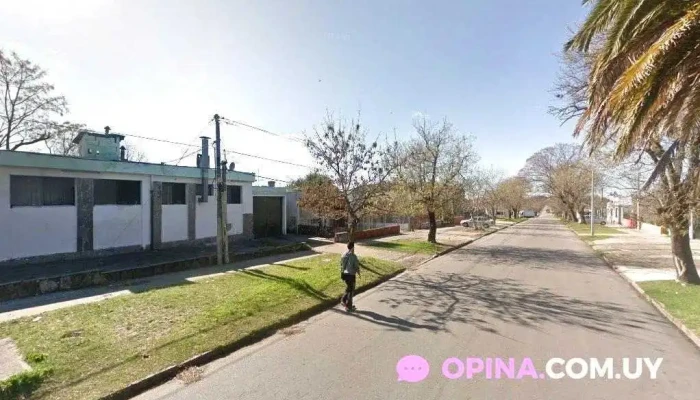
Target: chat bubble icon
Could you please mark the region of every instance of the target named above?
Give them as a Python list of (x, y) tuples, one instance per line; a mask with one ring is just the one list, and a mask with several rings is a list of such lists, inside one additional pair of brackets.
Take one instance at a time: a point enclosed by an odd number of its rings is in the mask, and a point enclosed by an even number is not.
[(429, 364), (424, 358), (416, 355), (408, 355), (401, 358), (396, 365), (396, 371), (398, 375), (398, 381), (403, 381), (413, 383), (419, 382), (425, 379), (429, 373)]

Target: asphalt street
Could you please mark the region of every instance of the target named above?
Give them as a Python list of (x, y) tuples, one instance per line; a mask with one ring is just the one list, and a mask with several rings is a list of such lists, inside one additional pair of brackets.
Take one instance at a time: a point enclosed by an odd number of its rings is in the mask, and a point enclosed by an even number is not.
[[(358, 313), (350, 314), (338, 308), (322, 313), (297, 327), (206, 366), (202, 379), (187, 386), (176, 379), (137, 398), (142, 399), (346, 399), (693, 399), (700, 398), (700, 353), (679, 331), (636, 294), (628, 284), (597, 257), (592, 250), (556, 220), (545, 216), (511, 227), (477, 241), (467, 247), (434, 260), (356, 298)], [(526, 359), (531, 359), (539, 376), (549, 358), (615, 359), (615, 373), (622, 372), (622, 358), (664, 358), (655, 380), (645, 371), (639, 379), (535, 378), (510, 379), (506, 373), (499, 379), (486, 379), (485, 372), (469, 378), (448, 379), (443, 372), (443, 361), (454, 357), (466, 363), (467, 357), (485, 358), (515, 359), (517, 372)], [(408, 355), (422, 356), (430, 366), (426, 379), (413, 383), (398, 380), (397, 361)], [(419, 364), (401, 365), (404, 378), (419, 375)], [(459, 372), (455, 363), (448, 372), (454, 376)]]

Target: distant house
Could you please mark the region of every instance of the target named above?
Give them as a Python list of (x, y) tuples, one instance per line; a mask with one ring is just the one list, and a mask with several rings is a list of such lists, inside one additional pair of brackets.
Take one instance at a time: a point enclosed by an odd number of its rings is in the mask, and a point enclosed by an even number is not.
[[(214, 178), (215, 170), (210, 168), (207, 138), (203, 138), (203, 150), (196, 167), (131, 162), (124, 159), (124, 148), (120, 146), (123, 135), (82, 132), (74, 139), (79, 148), (79, 157), (74, 157), (15, 151), (0, 151), (0, 262), (21, 259), (32, 260), (86, 256), (149, 249), (158, 249), (186, 244), (211, 243), (216, 237), (216, 204)], [(253, 174), (230, 170), (227, 174), (227, 221), (230, 225), (229, 235), (235, 240), (255, 237)], [(279, 233), (284, 234), (287, 226), (280, 224)]]
[(290, 231), (298, 233), (299, 209), (298, 202), (299, 196), (299, 192), (283, 187), (275, 187), (275, 181), (269, 181), (267, 186), (253, 186), (253, 234), (255, 238), (266, 237), (271, 237), (285, 235)]

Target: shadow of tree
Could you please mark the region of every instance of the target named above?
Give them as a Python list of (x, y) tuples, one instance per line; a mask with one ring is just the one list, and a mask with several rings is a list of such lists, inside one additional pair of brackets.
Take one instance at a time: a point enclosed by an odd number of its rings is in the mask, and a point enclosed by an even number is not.
[(276, 263), (275, 266), (281, 266), (287, 268), (298, 270), (308, 270), (311, 268), (307, 267), (295, 266), (293, 265), (281, 263)]
[(594, 273), (598, 272), (603, 273), (607, 272), (604, 262), (581, 242), (582, 247), (580, 251), (569, 249), (544, 249), (537, 247), (526, 247), (503, 245), (478, 247), (480, 246), (466, 247), (453, 252), (451, 256), (455, 261), (487, 263), (494, 266), (511, 267), (522, 267), (551, 270), (561, 270), (565, 268)]
[(320, 300), (329, 300), (330, 297), (309, 285), (306, 281), (273, 275), (260, 270), (245, 270), (240, 273), (254, 277), (272, 280), (284, 283), (294, 289), (305, 293)]
[(415, 307), (418, 311), (410, 322), (396, 319), (376, 318), (380, 322), (389, 323), (399, 329), (423, 329), (448, 331), (451, 324), (468, 324), (484, 331), (499, 334), (489, 319), (537, 329), (544, 323), (576, 326), (593, 331), (624, 336), (619, 328), (624, 327), (648, 331), (648, 321), (655, 320), (661, 322), (660, 317), (654, 313), (632, 310), (616, 303), (604, 301), (589, 301), (562, 295), (540, 287), (529, 287), (516, 280), (469, 276), (453, 273), (439, 272), (431, 275), (413, 275), (390, 281), (382, 289), (390, 291), (391, 296), (380, 301), (393, 309), (403, 305)]

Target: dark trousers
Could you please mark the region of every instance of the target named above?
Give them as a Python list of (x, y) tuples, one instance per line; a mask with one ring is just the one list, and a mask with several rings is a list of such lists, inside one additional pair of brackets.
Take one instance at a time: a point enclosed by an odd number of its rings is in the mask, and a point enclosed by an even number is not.
[(344, 294), (341, 300), (343, 304), (352, 309), (353, 303), (353, 296), (355, 288), (356, 278), (354, 274), (341, 274), (341, 279), (346, 283), (346, 289)]

